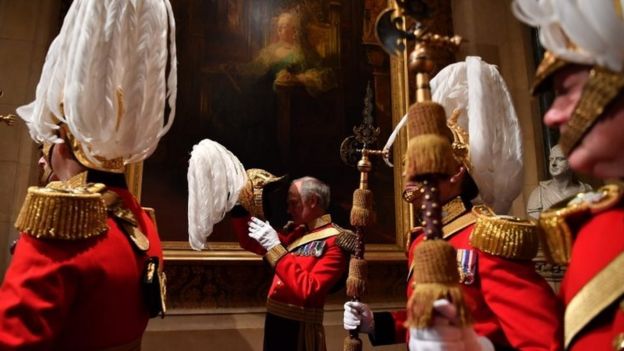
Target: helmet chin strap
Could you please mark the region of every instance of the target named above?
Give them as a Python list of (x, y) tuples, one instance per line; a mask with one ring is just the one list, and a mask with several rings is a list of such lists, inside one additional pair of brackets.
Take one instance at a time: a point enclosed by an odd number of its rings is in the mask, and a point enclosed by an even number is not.
[(591, 128), (604, 114), (606, 108), (619, 94), (624, 88), (624, 74), (619, 72), (615, 72), (600, 66), (595, 66), (591, 69), (588, 81), (584, 85), (582, 93), (577, 105), (574, 110), (570, 119), (561, 135), (559, 143), (564, 154), (569, 156), (572, 151), (580, 142), (584, 136)]

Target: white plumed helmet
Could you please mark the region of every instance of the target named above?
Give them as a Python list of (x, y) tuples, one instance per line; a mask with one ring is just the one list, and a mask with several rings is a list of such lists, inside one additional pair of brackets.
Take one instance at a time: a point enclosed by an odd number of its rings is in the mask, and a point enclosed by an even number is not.
[[(507, 214), (513, 201), (521, 193), (523, 182), (523, 153), (521, 133), (516, 113), (507, 87), (496, 67), (482, 61), (480, 57), (467, 57), (465, 62), (458, 62), (445, 67), (430, 81), (432, 100), (442, 105), (447, 116), (447, 123), (454, 136), (453, 149), (454, 155), (466, 168), (478, 186), (480, 195), (477, 200), (493, 208), (496, 213)], [(406, 124), (408, 115), (405, 115), (395, 128), (384, 147), (384, 151), (390, 149), (400, 129)]]
[(557, 57), (575, 63), (591, 65), (596, 64), (617, 72), (622, 72), (624, 61), (624, 41), (622, 37), (624, 33), (624, 23), (622, 15), (623, 0), (600, 0), (596, 1), (578, 0), (514, 0), (513, 9), (516, 16), (525, 23), (539, 28), (539, 35), (542, 45)]
[(559, 143), (564, 153), (569, 154), (573, 150), (601, 116), (607, 107), (624, 89), (624, 18), (623, 14), (624, 0), (600, 0), (596, 1), (566, 0), (514, 0), (513, 9), (516, 16), (527, 24), (538, 27), (540, 40), (547, 51), (537, 70), (533, 86), (533, 93), (537, 92), (555, 74), (569, 64), (578, 64), (590, 66), (589, 76), (583, 87), (582, 92), (565, 126), (561, 131)]
[[(523, 182), (523, 154), (521, 134), (517, 116), (507, 87), (496, 66), (485, 63), (478, 57), (467, 57), (465, 61), (452, 64), (444, 68), (431, 80), (432, 100), (441, 104), (444, 108), (448, 119), (456, 109), (459, 114), (456, 122), (449, 120), (449, 125), (455, 137), (454, 148), (465, 146), (469, 151), (462, 161), (479, 188), (480, 200), (493, 208), (496, 213), (507, 214), (513, 201), (521, 193)], [(462, 132), (467, 132), (467, 140), (461, 140)], [(468, 141), (468, 145), (460, 145)]]
[[(177, 81), (177, 69), (175, 39), (175, 24), (169, 0), (74, 0), (66, 16), (59, 34), (50, 46), (36, 91), (36, 100), (30, 104), (17, 109), (18, 114), (26, 121), (32, 138), (38, 142), (62, 142), (61, 135), (70, 143), (78, 160), (87, 167), (111, 172), (123, 172), (123, 164), (141, 161), (152, 154), (161, 138), (169, 129), (174, 119)], [(165, 116), (165, 103), (170, 107), (169, 116)], [(65, 133), (59, 134), (59, 129), (63, 129)]]
[(236, 156), (220, 144), (209, 139), (205, 139), (193, 147), (191, 155), (187, 177), (189, 190), (188, 206), (189, 242), (191, 247), (196, 250), (204, 249), (206, 240), (212, 232), (214, 225), (223, 219), (226, 213), (232, 209), (239, 199), (239, 193), (247, 181), (247, 176), (244, 168)]

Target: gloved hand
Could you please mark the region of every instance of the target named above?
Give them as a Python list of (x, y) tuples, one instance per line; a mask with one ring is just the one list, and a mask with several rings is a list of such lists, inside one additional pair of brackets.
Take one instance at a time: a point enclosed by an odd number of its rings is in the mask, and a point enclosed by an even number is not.
[(435, 300), (433, 305), (437, 314), (434, 318), (434, 325), (430, 328), (417, 329), (415, 328), (410, 328), (409, 350), (412, 351), (494, 351), (494, 347), (488, 339), (484, 337), (478, 337), (472, 328), (468, 327), (460, 327), (456, 326), (457, 312), (455, 307), (447, 299)]
[(374, 333), (374, 322), (373, 313), (367, 305), (361, 302), (349, 301), (344, 304), (343, 325), (345, 330), (355, 330), (358, 326), (360, 327), (359, 331), (363, 333)]
[(256, 240), (262, 247), (268, 251), (280, 244), (280, 241), (276, 231), (270, 224), (268, 221), (264, 222), (256, 217), (251, 217), (249, 222), (248, 235), (252, 238)]

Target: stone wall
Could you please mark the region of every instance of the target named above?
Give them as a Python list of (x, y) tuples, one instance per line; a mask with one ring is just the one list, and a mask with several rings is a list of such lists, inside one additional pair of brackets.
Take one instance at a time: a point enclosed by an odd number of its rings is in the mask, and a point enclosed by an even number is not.
[[(49, 44), (58, 31), (59, 27), (60, 0), (40, 0), (34, 1), (12, 0), (0, 0), (0, 92), (0, 115), (14, 114), (17, 107), (31, 102), (34, 98), (35, 89)], [(4, 272), (10, 259), (9, 250), (10, 243), (18, 236), (13, 225), (25, 196), (27, 187), (37, 183), (38, 170), (36, 166), (39, 155), (37, 146), (33, 143), (22, 120), (18, 119), (13, 126), (0, 125), (0, 277), (4, 277)]]

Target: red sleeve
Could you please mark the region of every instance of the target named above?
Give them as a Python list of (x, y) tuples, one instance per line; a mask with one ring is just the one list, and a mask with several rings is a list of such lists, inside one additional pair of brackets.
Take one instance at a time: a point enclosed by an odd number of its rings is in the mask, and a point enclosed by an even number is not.
[(235, 233), (240, 246), (242, 248), (247, 251), (255, 253), (259, 255), (264, 255), (266, 251), (257, 241), (249, 237), (248, 232), (248, 223), (251, 217), (247, 216), (245, 217), (240, 217), (232, 218), (233, 229)]
[(562, 350), (561, 339), (562, 335), (560, 306), (553, 291), (539, 274), (535, 270), (533, 262), (529, 261), (510, 260), (480, 252), (479, 257), (478, 267), (484, 299), (497, 318), (511, 346), (521, 351), (527, 351)]
[(393, 319), (394, 323), (395, 339), (397, 343), (407, 342), (408, 336), (408, 331), (405, 326), (405, 323), (407, 319), (407, 311), (405, 310), (399, 311), (391, 312)]
[(291, 293), (303, 301), (323, 299), (331, 288), (338, 282), (345, 270), (346, 266), (346, 259), (342, 249), (334, 243), (335, 238), (331, 238), (326, 241), (328, 247), (325, 253), (321, 256), (310, 270), (306, 270), (298, 263), (297, 258), (294, 254), (288, 253), (278, 261), (275, 270), (276, 275), (281, 279), (291, 291)]
[(63, 325), (76, 294), (76, 282), (78, 275), (71, 266), (65, 264), (68, 254), (63, 248), (58, 246), (58, 241), (50, 242), (33, 238), (28, 235), (23, 234), (17, 244), (15, 252), (0, 289), (0, 349), (52, 349), (53, 337), (59, 334), (60, 329)]

